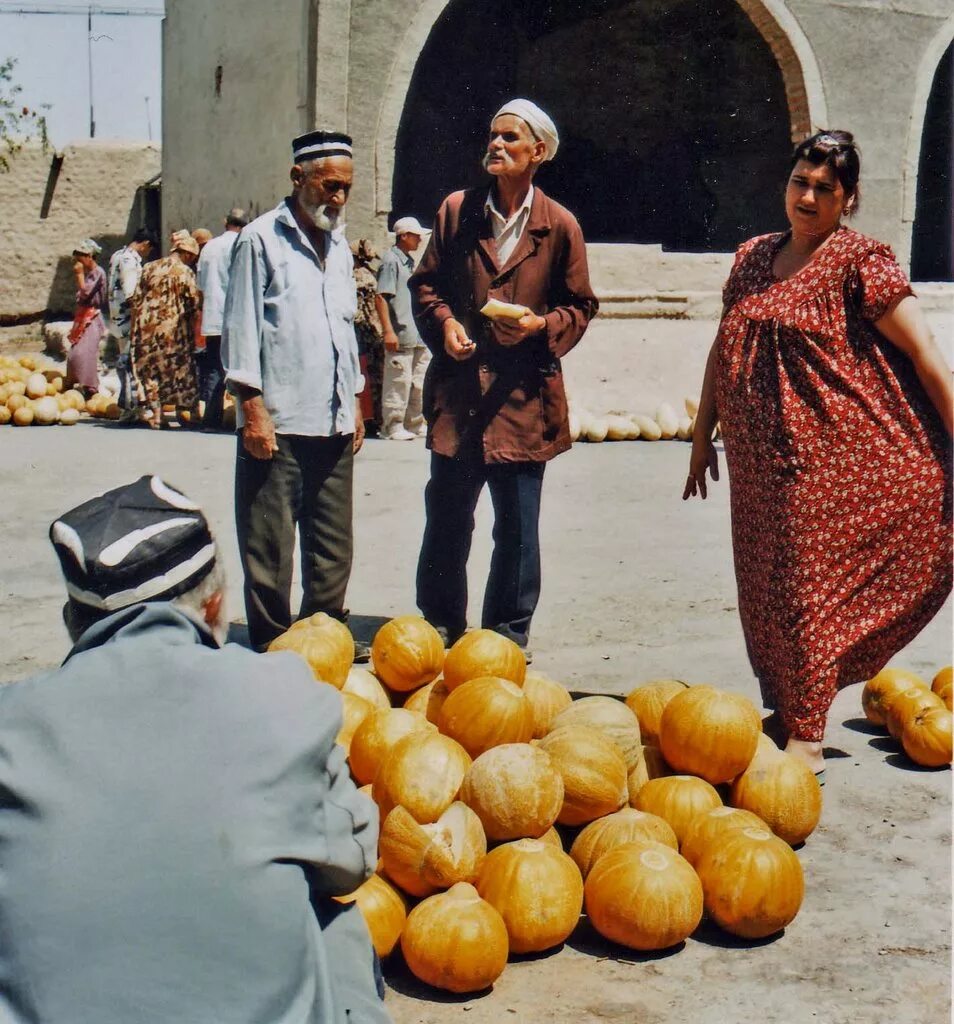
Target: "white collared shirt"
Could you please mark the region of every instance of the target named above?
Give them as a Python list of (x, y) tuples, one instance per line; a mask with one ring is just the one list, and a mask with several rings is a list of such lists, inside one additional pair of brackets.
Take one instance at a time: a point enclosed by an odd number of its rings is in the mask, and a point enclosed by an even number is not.
[(500, 267), (507, 263), (525, 229), (529, 216), (535, 188), (531, 184), (522, 204), (509, 220), (501, 214), (494, 203), (492, 189), (488, 194), (485, 204), (485, 209), (489, 215)]
[[(286, 200), (274, 210), (259, 217), (242, 230), (234, 246), (223, 320), (222, 359), (226, 372), (226, 381), (258, 390), (279, 434), (326, 436), (352, 433), (355, 428), (355, 396), (364, 390), (353, 323), (357, 305), (352, 256), (342, 228), (329, 233), (326, 258), (320, 259), (296, 221)], [(244, 425), (239, 408), (238, 426)]]
[(224, 233), (210, 240), (203, 248), (197, 264), (196, 272), (197, 284), (203, 294), (202, 333), (206, 335), (221, 335), (225, 298), (228, 284), (230, 264), (233, 248), (238, 238), (238, 233), (227, 229)]

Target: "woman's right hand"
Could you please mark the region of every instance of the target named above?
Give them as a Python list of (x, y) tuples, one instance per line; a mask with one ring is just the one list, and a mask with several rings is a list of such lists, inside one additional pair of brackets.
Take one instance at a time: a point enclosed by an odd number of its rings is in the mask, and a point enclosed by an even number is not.
[(707, 497), (707, 490), (706, 476), (707, 469), (713, 481), (719, 481), (719, 473), (718, 454), (711, 439), (705, 438), (693, 439), (689, 471), (684, 490), (683, 500), (696, 495), (697, 491), (704, 501)]

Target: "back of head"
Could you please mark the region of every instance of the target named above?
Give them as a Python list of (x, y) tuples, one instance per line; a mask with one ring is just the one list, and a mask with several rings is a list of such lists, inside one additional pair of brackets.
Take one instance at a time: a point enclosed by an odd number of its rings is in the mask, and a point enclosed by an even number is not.
[(147, 243), (151, 246), (153, 250), (158, 250), (159, 244), (159, 240), (156, 233), (146, 228), (140, 228), (134, 234), (131, 240), (134, 243)]
[[(63, 514), (50, 527), (49, 535), (60, 562), (69, 599), (63, 614), (74, 642), (89, 626), (120, 610), (144, 602), (172, 601), (208, 621), (209, 602), (225, 588), (215, 546), (205, 515), (191, 499), (156, 476), (143, 476), (138, 480), (100, 495)], [(208, 622), (221, 643), (224, 618), (217, 601), (215, 622)]]
[(225, 221), (226, 228), (236, 228), (240, 229), (244, 227), (248, 224), (248, 216), (244, 209), (237, 207), (233, 207), (226, 216)]

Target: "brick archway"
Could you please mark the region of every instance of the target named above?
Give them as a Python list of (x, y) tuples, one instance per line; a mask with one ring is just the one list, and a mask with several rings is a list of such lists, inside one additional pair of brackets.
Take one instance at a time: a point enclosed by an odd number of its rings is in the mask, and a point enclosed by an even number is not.
[[(812, 125), (826, 125), (827, 107), (820, 71), (810, 43), (783, 0), (736, 0), (769, 47), (781, 70), (789, 111), (792, 141), (797, 141), (812, 131)], [(418, 59), (432, 29), (451, 0), (421, 0), (397, 48), (378, 114), (374, 148), (374, 211), (382, 219), (390, 213), (397, 136), (407, 96)]]

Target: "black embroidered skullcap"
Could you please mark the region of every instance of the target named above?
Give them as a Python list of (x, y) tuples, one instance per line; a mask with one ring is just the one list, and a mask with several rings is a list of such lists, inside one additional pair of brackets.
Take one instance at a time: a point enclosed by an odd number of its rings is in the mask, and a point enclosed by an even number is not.
[(135, 482), (112, 490), (65, 513), (50, 526), (50, 538), (59, 559), (70, 599), (100, 612), (109, 613), (143, 601), (169, 600), (193, 588), (213, 569), (217, 552), (206, 518), (194, 502), (156, 476), (144, 476)]
[(298, 164), (303, 161), (335, 156), (343, 156), (352, 157), (352, 138), (346, 134), (337, 132), (318, 130), (299, 136), (293, 140), (292, 146), (294, 163)]

